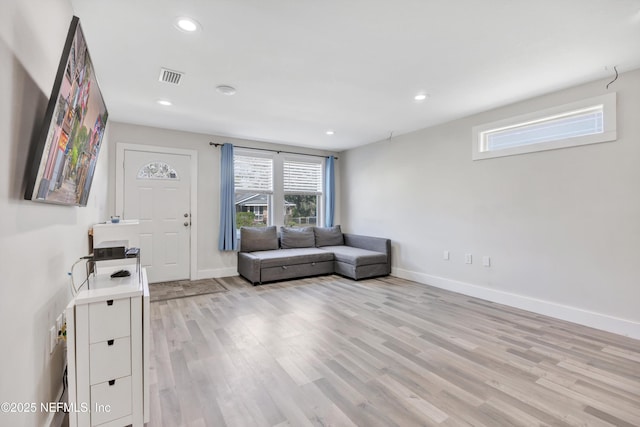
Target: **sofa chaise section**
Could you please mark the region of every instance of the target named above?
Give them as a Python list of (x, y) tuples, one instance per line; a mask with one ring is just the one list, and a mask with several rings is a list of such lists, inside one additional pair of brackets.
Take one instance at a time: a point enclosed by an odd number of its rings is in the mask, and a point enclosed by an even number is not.
[(328, 246), (321, 247), (321, 249), (334, 253), (334, 272), (341, 275), (357, 280), (373, 277), (388, 275), (391, 271), (391, 244), (389, 239), (367, 236), (348, 234), (344, 233), (344, 245)]

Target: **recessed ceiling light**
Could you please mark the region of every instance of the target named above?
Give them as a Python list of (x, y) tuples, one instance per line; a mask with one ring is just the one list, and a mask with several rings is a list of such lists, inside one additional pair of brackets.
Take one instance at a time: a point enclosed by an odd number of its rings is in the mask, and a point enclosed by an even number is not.
[(428, 96), (427, 94), (423, 93), (418, 93), (414, 98), (414, 100), (418, 101), (422, 101), (426, 99)]
[(156, 101), (159, 105), (166, 106), (171, 106), (172, 104), (173, 103), (168, 100), (162, 99)]
[(327, 130), (326, 133), (326, 135), (334, 135), (335, 133), (335, 131), (331, 130)]
[(185, 17), (181, 17), (177, 19), (175, 24), (178, 29), (179, 29), (186, 32), (195, 32), (198, 28), (199, 26), (197, 22), (191, 18)]
[(215, 88), (218, 92), (228, 96), (234, 95), (236, 93), (236, 89), (234, 87), (227, 85), (220, 85)]

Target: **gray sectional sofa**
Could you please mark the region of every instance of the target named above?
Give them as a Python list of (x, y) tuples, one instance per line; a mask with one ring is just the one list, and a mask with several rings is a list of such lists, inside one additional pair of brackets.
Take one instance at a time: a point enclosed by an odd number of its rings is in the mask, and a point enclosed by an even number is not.
[(323, 228), (319, 227), (283, 228), (279, 234), (275, 226), (269, 227), (241, 227), (240, 250), (238, 254), (238, 273), (254, 285), (273, 281), (336, 273), (356, 280), (391, 274), (391, 245), (389, 239), (351, 234), (343, 234), (339, 226)]

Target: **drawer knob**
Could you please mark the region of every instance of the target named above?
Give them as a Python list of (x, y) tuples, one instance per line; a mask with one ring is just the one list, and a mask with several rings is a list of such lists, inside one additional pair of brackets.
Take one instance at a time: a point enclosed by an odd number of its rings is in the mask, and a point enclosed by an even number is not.
[(108, 346), (112, 346), (114, 343), (114, 339), (109, 340), (107, 342)]
[(114, 378), (113, 380), (109, 380), (108, 382), (109, 386), (113, 386), (115, 384), (116, 380)]
[(288, 269), (287, 268), (287, 266), (283, 265), (282, 268), (284, 270)]
[(114, 301), (112, 300), (107, 300), (106, 302), (108, 306), (112, 306)]

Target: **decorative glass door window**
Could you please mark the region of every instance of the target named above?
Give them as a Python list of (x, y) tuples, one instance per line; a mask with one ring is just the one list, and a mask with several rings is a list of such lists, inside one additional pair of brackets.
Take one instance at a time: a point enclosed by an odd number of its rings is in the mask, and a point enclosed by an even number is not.
[(153, 161), (140, 168), (137, 175), (137, 179), (155, 179), (178, 180), (179, 178), (178, 174), (175, 169), (168, 164), (164, 162), (158, 161)]

